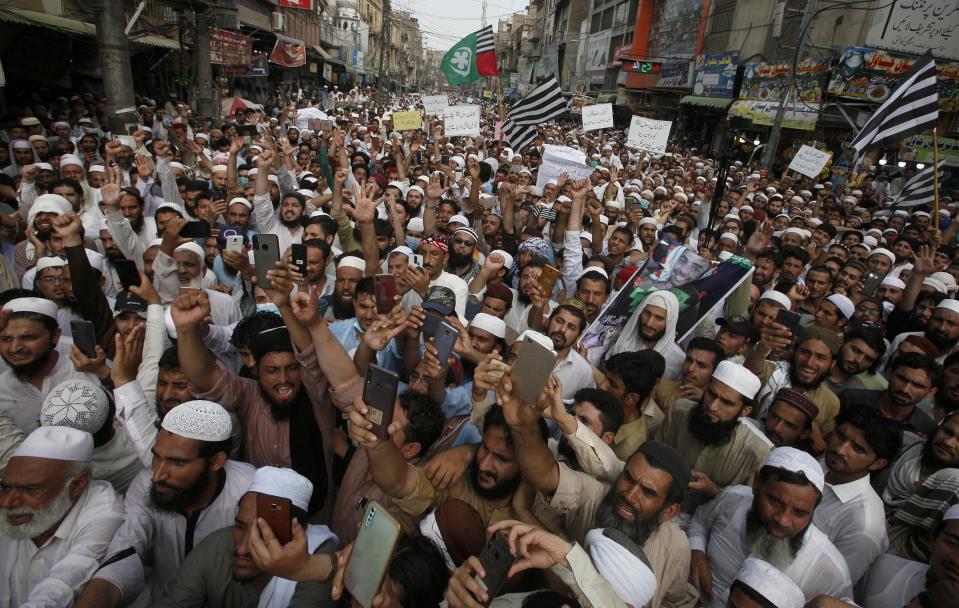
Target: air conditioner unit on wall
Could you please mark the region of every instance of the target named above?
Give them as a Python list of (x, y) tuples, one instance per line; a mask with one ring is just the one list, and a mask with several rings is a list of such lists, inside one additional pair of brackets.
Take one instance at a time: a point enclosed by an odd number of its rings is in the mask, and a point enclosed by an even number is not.
[(283, 13), (277, 12), (272, 12), (271, 27), (272, 31), (283, 31), (285, 23), (285, 17)]

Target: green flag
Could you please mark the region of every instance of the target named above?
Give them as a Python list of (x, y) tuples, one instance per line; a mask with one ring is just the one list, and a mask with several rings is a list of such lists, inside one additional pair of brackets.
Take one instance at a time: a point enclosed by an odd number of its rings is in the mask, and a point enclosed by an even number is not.
[(467, 36), (452, 46), (444, 56), (440, 67), (452, 86), (471, 83), (479, 79), (480, 75), (477, 69), (476, 54), (476, 33)]

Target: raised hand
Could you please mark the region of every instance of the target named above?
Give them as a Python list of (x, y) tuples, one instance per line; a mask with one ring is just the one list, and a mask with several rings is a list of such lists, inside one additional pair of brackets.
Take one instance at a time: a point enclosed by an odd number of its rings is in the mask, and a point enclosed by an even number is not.
[(114, 386), (119, 387), (135, 380), (137, 376), (139, 366), (142, 360), (142, 352), (145, 335), (145, 326), (134, 326), (125, 336), (119, 333), (115, 334), (115, 352), (111, 374)]
[(441, 199), (444, 189), (441, 183), (438, 175), (434, 173), (430, 176), (430, 180), (426, 190), (427, 198), (432, 200)]
[(365, 184), (361, 195), (357, 197), (353, 214), (354, 219), (358, 222), (365, 223), (372, 223), (376, 215), (376, 204), (373, 199), (375, 195), (376, 184)]
[(138, 178), (146, 180), (152, 176), (153, 170), (147, 157), (140, 155), (134, 157), (134, 162), (136, 165)]
[(921, 275), (928, 275), (935, 272), (935, 265), (934, 260), (935, 250), (932, 246), (924, 244), (920, 246), (919, 250), (916, 255), (913, 264), (912, 272)]
[(165, 140), (155, 140), (153, 143), (154, 152), (157, 158), (163, 158), (172, 159), (173, 155), (171, 147), (169, 142)]
[(258, 155), (256, 161), (256, 165), (259, 170), (267, 169), (272, 163), (273, 159), (273, 151), (269, 149), (265, 149)]
[(23, 165), (21, 169), (22, 182), (27, 183), (34, 183), (36, 179), (39, 174), (39, 167), (33, 164)]
[(297, 319), (301, 324), (309, 329), (316, 328), (324, 322), (319, 312), (316, 301), (307, 293), (302, 291), (293, 295), (290, 301), (293, 312)]
[[(82, 222), (75, 212), (70, 211), (66, 213), (55, 216), (52, 220), (52, 226), (54, 233), (63, 239), (65, 246), (76, 246), (82, 244), (82, 237), (84, 230)], [(27, 228), (28, 232), (33, 229)]]
[(187, 290), (171, 302), (171, 314), (174, 324), (178, 328), (190, 328), (198, 326), (206, 322), (211, 316), (211, 310), (209, 297), (203, 290)]

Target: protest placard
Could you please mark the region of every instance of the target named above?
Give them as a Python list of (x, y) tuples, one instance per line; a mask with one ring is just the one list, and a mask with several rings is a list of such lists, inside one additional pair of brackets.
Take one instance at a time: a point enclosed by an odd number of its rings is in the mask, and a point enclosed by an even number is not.
[(457, 136), (480, 135), (480, 106), (476, 105), (457, 105), (447, 107), (444, 115), (445, 133), (446, 137)]
[(612, 103), (605, 103), (582, 107), (582, 118), (583, 130), (587, 131), (606, 128), (613, 128), (614, 125), (613, 120)]
[(425, 113), (431, 115), (442, 117), (449, 105), (448, 96), (446, 95), (422, 95), (421, 97)]
[(796, 171), (803, 175), (812, 178), (816, 178), (822, 171), (832, 154), (807, 145), (802, 145), (788, 166), (789, 170)]
[(658, 153), (665, 153), (671, 127), (671, 121), (654, 120), (634, 115), (631, 120), (626, 146), (636, 149)]
[(594, 169), (587, 165), (585, 155), (580, 151), (564, 146), (546, 145), (544, 146), (544, 151), (541, 163), (539, 167), (536, 186), (542, 188), (550, 180), (557, 180), (561, 173), (566, 173), (570, 180), (588, 179)]
[(406, 111), (402, 112), (393, 112), (392, 117), (393, 127), (394, 131), (407, 131), (420, 129), (422, 125), (422, 115), (417, 111)]

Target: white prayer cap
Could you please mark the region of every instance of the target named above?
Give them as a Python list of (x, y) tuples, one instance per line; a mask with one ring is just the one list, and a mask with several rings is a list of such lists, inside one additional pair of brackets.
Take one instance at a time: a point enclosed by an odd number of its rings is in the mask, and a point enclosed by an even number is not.
[(913, 213), (912, 212), (912, 217), (931, 217), (931, 216), (928, 212), (922, 211), (917, 211)]
[(565, 203), (572, 202), (572, 199), (564, 195), (561, 195), (556, 198), (556, 202)]
[(417, 185), (413, 185), (415, 186), (412, 186), (406, 190), (406, 193), (407, 197), (410, 192), (416, 192), (425, 197), (425, 193), (423, 189), (419, 186)]
[(643, 606), (650, 602), (656, 593), (657, 579), (638, 544), (634, 546), (635, 552), (610, 537), (605, 535), (603, 529), (597, 528), (589, 531), (585, 538), (585, 545), (598, 572), (609, 584), (618, 597), (629, 605), (636, 606)]
[(528, 329), (523, 332), (517, 339), (517, 342), (523, 343), (527, 337), (544, 347), (553, 352), (553, 343), (551, 339), (544, 334), (534, 330)]
[(399, 254), (406, 255), (409, 259), (413, 254), (412, 249), (404, 245), (400, 245), (391, 250), (389, 254), (390, 256), (394, 254)]
[(503, 257), (504, 263), (504, 269), (511, 269), (514, 263), (514, 259), (512, 255), (505, 251), (500, 249), (490, 251), (490, 255), (494, 254), (498, 254)]
[(729, 361), (721, 361), (712, 374), (712, 378), (717, 380), (735, 390), (743, 396), (749, 399), (753, 399), (758, 392), (762, 384), (759, 378), (743, 366)]
[(803, 608), (806, 602), (804, 593), (791, 579), (778, 569), (766, 562), (755, 557), (748, 557), (743, 563), (737, 575), (736, 579), (779, 608)]
[(943, 521), (954, 520), (959, 520), (959, 504), (951, 506), (945, 513), (943, 516)]
[[(939, 280), (930, 276), (925, 278), (922, 283), (922, 285), (929, 286), (936, 290), (938, 292), (943, 294), (947, 293), (946, 285)], [(942, 306), (942, 302), (938, 307), (951, 308), (948, 306)], [(956, 309), (956, 312), (959, 312), (959, 309)]]
[(76, 166), (83, 167), (82, 161), (76, 156), (72, 154), (65, 154), (61, 156), (59, 165), (61, 169), (67, 166), (73, 165)]
[(836, 306), (839, 311), (846, 319), (850, 319), (854, 313), (855, 309), (855, 306), (851, 299), (844, 295), (836, 293), (833, 293), (825, 299)]
[(584, 268), (582, 277), (589, 273), (599, 274), (603, 276), (605, 279), (609, 280), (609, 276), (605, 268), (597, 266), (589, 266)]
[(30, 433), (11, 455), (11, 458), (20, 457), (31, 457), (76, 462), (88, 462), (92, 459), (93, 451), (93, 438), (90, 433), (67, 426), (41, 426)]
[(252, 211), (252, 203), (247, 199), (243, 197), (235, 197), (230, 200), (228, 207), (235, 204), (239, 204), (243, 205)]
[(147, 249), (149, 249), (153, 247), (158, 247), (162, 246), (163, 240), (162, 238), (155, 238), (148, 243)]
[(36, 264), (36, 271), (38, 275), (43, 270), (49, 268), (61, 268), (67, 266), (66, 260), (57, 256), (46, 256), (39, 259)]
[(43, 400), (40, 415), (40, 426), (66, 426), (90, 433), (95, 433), (100, 430), (107, 418), (109, 410), (109, 400), (105, 392), (98, 386), (86, 380), (80, 379), (70, 379), (54, 387)]
[(58, 308), (57, 304), (50, 300), (38, 297), (24, 297), (11, 300), (3, 306), (3, 310), (8, 310), (14, 313), (24, 312), (35, 313), (50, 317), (56, 321), (58, 318)]
[(740, 212), (745, 211), (753, 212), (754, 208), (750, 205), (746, 204), (747, 205), (742, 205), (739, 209)]
[(50, 213), (58, 215), (66, 213), (72, 210), (72, 205), (66, 198), (58, 194), (50, 194), (39, 195), (35, 200), (28, 213), (27, 224), (32, 226), (37, 213)]
[[(863, 240), (863, 244), (870, 248), (876, 247), (878, 245), (878, 241), (876, 237), (869, 235), (871, 236), (865, 236)], [(882, 251), (882, 249), (877, 249), (877, 251)]]
[(639, 221), (639, 226), (648, 225), (658, 226), (658, 225), (655, 219), (651, 217), (644, 217)]
[(740, 238), (736, 234), (729, 232), (725, 232), (720, 235), (720, 240), (727, 239), (732, 241), (738, 244)]
[(388, 187), (392, 186), (398, 189), (405, 197), (406, 189), (406, 184), (400, 181), (393, 181), (388, 183)]
[(956, 289), (957, 285), (955, 278), (950, 273), (942, 271), (933, 273), (929, 276), (932, 278), (938, 280), (944, 284), (948, 293)]
[(106, 168), (102, 165), (96, 164), (95, 165), (91, 165), (88, 170), (88, 173), (104, 173)]
[(209, 136), (205, 133), (199, 132), (194, 135), (194, 139), (202, 138), (204, 140), (208, 142), (210, 141), (210, 140)]
[(248, 178), (252, 178), (256, 176), (258, 172), (258, 168), (257, 167), (253, 167), (248, 170), (247, 176)]
[(184, 251), (192, 253), (198, 256), (201, 261), (204, 260), (205, 256), (204, 250), (195, 242), (191, 241), (178, 246), (174, 250), (174, 252), (180, 251)]
[(365, 260), (356, 256), (351, 255), (349, 256), (343, 257), (337, 265), (337, 269), (342, 268), (351, 268), (356, 269), (362, 272), (365, 272), (366, 266)]
[(450, 224), (457, 223), (462, 224), (469, 227), (469, 221), (464, 215), (457, 214), (450, 217), (448, 221), (448, 225)]
[(610, 221), (608, 216), (604, 215), (600, 215), (599, 218), (600, 223), (604, 225), (608, 226)]
[(783, 231), (783, 234), (796, 234), (803, 238), (804, 238), (804, 231), (797, 227), (789, 227)]
[(212, 166), (211, 172), (212, 174), (223, 173), (227, 172), (228, 168), (226, 165), (219, 164)]
[(587, 231), (581, 231), (579, 235), (581, 239), (587, 239), (591, 244), (593, 240), (592, 233)]
[(822, 493), (824, 485), (824, 478), (823, 471), (817, 460), (806, 452), (792, 447), (779, 447), (770, 452), (763, 465), (783, 469), (795, 473), (801, 473)]
[(499, 318), (486, 313), (478, 313), (468, 326), (487, 331), (498, 338), (505, 339), (506, 325), (504, 321)]
[(422, 218), (415, 217), (410, 219), (407, 225), (407, 231), (413, 230), (416, 231), (421, 231), (425, 230), (424, 222)]
[(169, 202), (163, 202), (157, 206), (154, 216), (162, 210), (167, 210), (174, 211), (182, 217), (184, 217), (184, 212), (183, 208), (179, 205), (175, 203)]
[(900, 278), (887, 275), (881, 282), (881, 286), (886, 286), (895, 288), (900, 289), (905, 289), (905, 282)]
[(264, 466), (255, 471), (252, 482), (247, 491), (289, 499), (293, 505), (307, 512), (313, 489), (313, 485), (308, 479), (291, 469), (268, 466)]
[(171, 161), (169, 164), (172, 169), (178, 169), (182, 171), (186, 171), (186, 167), (181, 163), (176, 161)]
[(425, 175), (421, 175), (416, 178), (416, 182), (423, 181), (429, 183), (430, 180), (429, 176)]
[(953, 299), (944, 299), (938, 304), (937, 308), (942, 308), (947, 309), (959, 314), (959, 300)]
[(46, 162), (39, 162), (34, 165), (40, 170), (45, 171), (49, 171), (53, 172), (53, 168), (51, 164)]
[(220, 405), (211, 401), (203, 400), (193, 400), (181, 404), (171, 409), (162, 420), (161, 427), (169, 432), (186, 438), (209, 442), (219, 442), (232, 438), (232, 423), (229, 413)]
[(807, 222), (810, 225), (817, 227), (823, 224), (823, 222), (821, 219), (813, 217), (808, 219)]
[(759, 300), (772, 300), (788, 310), (791, 308), (791, 302), (785, 293), (770, 289), (762, 293)]
[(891, 251), (887, 249), (883, 248), (878, 248), (873, 250), (870, 257), (877, 255), (883, 255), (890, 259), (891, 263), (895, 264), (896, 260), (895, 254)]

